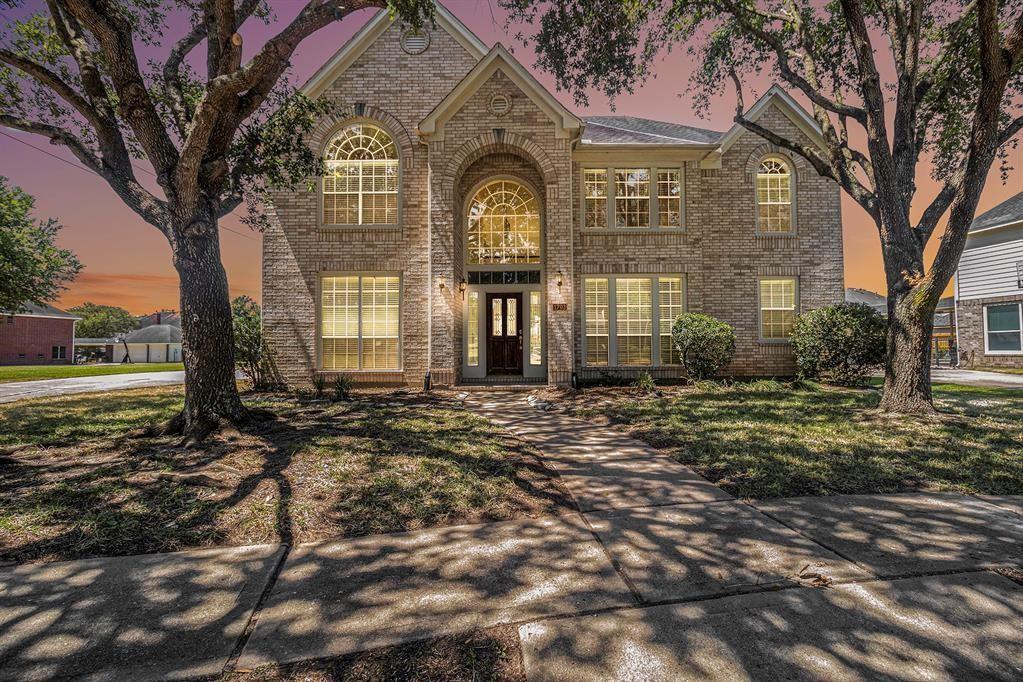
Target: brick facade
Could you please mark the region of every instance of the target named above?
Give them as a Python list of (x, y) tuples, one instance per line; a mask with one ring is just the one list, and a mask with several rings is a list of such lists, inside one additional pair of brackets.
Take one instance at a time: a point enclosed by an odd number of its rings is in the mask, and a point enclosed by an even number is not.
[[(582, 227), (582, 169), (593, 163), (625, 167), (634, 162), (649, 165), (649, 150), (602, 152), (566, 136), (544, 102), (518, 84), (507, 65), (494, 71), (444, 119), (442, 132), (420, 135), (420, 124), (482, 61), (442, 27), (427, 28), (431, 43), (424, 53), (410, 56), (400, 47), (401, 28), (392, 24), (320, 94), (337, 103), (337, 112), (319, 125), (309, 142), (320, 153), (336, 131), (354, 121), (369, 121), (387, 130), (400, 150), (399, 224), (395, 226), (341, 227), (322, 225), (319, 187), (275, 194), (272, 225), (264, 234), (263, 275), (264, 325), (284, 376), (294, 384), (306, 384), (319, 367), (318, 320), (319, 281), (324, 274), (381, 272), (401, 274), (401, 372), (357, 372), (357, 381), (421, 384), (428, 370), (435, 384), (455, 383), (463, 380), (466, 299), (458, 284), (469, 275), (465, 255), (466, 205), (476, 187), (492, 178), (511, 178), (532, 189), (541, 207), (543, 239), (539, 283), (512, 289), (541, 292), (543, 304), (543, 366), (533, 370), (552, 383), (566, 383), (581, 372), (582, 278), (592, 274), (677, 274), (686, 277), (686, 308), (718, 316), (736, 327), (739, 343), (731, 374), (786, 375), (794, 368), (788, 345), (759, 343), (758, 277), (776, 275), (797, 277), (800, 311), (843, 300), (843, 272), (838, 188), (797, 159), (790, 159), (796, 176), (796, 235), (757, 236), (753, 180), (757, 162), (765, 153), (779, 153), (751, 133), (740, 136), (721, 157), (719, 169), (701, 163), (708, 150), (656, 151), (669, 167), (684, 168), (684, 229), (656, 231), (587, 230)], [(770, 108), (758, 120), (784, 133), (801, 134), (782, 111)], [(494, 95), (507, 96), (511, 107), (500, 115), (490, 111)], [(509, 288), (469, 286), (469, 290), (496, 291)], [(678, 371), (667, 367), (654, 374), (671, 376)]]
[[(74, 352), (74, 332), (75, 320), (24, 315), (11, 315), (1, 314), (0, 319), (0, 365), (34, 365), (71, 364)], [(55, 359), (52, 352), (54, 347), (64, 348), (64, 357)]]

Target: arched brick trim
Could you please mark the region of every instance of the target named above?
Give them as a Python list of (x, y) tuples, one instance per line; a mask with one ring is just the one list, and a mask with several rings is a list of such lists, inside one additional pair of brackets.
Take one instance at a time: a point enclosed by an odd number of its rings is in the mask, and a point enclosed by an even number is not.
[(478, 136), (462, 144), (453, 154), (443, 174), (443, 180), (453, 188), (457, 180), (472, 163), (484, 156), (495, 153), (507, 153), (527, 158), (537, 165), (545, 184), (550, 184), (556, 181), (556, 168), (544, 150), (533, 141), (519, 134), (498, 130)]
[(320, 154), (337, 131), (354, 120), (363, 120), (376, 122), (390, 134), (399, 148), (403, 166), (408, 168), (413, 166), (414, 154), (414, 145), (408, 132), (398, 119), (384, 110), (368, 104), (357, 103), (339, 107), (319, 121), (311, 132), (308, 138), (311, 148)]
[(767, 156), (779, 156), (786, 160), (792, 169), (793, 180), (797, 182), (803, 172), (812, 172), (812, 168), (807, 160), (798, 154), (794, 154), (785, 149), (771, 143), (765, 142), (754, 149), (748, 157), (745, 170), (747, 183), (752, 183), (758, 170), (761, 160)]

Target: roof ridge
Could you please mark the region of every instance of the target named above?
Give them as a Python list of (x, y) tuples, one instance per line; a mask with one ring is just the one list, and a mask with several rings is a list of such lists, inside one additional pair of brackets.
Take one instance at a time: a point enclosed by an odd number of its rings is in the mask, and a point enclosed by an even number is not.
[[(630, 133), (662, 138), (666, 139), (683, 141), (686, 139), (675, 136), (664, 135), (645, 131), (631, 130), (629, 129), (598, 122), (593, 122), (594, 125)], [(584, 117), (584, 122), (591, 123)], [(664, 124), (668, 122), (660, 122)], [(647, 120), (654, 120), (652, 119), (644, 119)]]

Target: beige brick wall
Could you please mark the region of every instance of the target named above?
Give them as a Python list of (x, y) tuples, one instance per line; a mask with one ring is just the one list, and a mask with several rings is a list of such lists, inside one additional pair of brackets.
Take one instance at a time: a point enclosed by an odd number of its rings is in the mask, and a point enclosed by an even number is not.
[[(841, 227), (837, 186), (818, 177), (805, 163), (796, 162), (796, 237), (757, 237), (752, 176), (748, 171), (751, 160), (770, 150), (764, 141), (747, 133), (728, 151), (719, 170), (701, 170), (696, 160), (685, 164), (685, 229), (674, 233), (600, 234), (580, 229), (580, 163), (573, 163), (569, 140), (557, 136), (554, 122), (507, 76), (498, 70), (444, 125), (443, 138), (424, 144), (416, 135), (416, 126), (474, 66), (474, 59), (442, 29), (433, 29), (430, 48), (422, 55), (408, 56), (399, 46), (400, 29), (392, 25), (323, 95), (338, 103), (339, 113), (321, 122), (309, 143), (319, 152), (336, 129), (353, 120), (371, 120), (389, 129), (401, 151), (400, 219), (396, 227), (337, 228), (321, 226), (319, 189), (276, 193), (271, 226), (264, 235), (263, 301), (265, 326), (285, 377), (293, 384), (306, 384), (318, 365), (317, 312), (319, 277), (328, 272), (390, 271), (402, 274), (402, 372), (361, 375), (363, 380), (420, 384), (428, 369), (436, 383), (458, 382), (462, 355), (463, 319), (458, 283), (464, 275), (464, 206), (470, 192), (488, 176), (505, 175), (519, 178), (537, 188), (544, 218), (543, 281), (546, 314), (545, 341), (548, 380), (565, 383), (579, 367), (581, 331), (581, 278), (588, 274), (677, 273), (686, 275), (688, 308), (718, 316), (736, 327), (740, 343), (731, 374), (790, 374), (793, 365), (788, 345), (758, 343), (757, 278), (766, 275), (789, 275), (799, 279), (799, 304), (801, 311), (843, 299)], [(760, 121), (781, 132), (799, 134), (783, 113), (770, 109)], [(491, 114), (488, 105), (496, 92), (511, 97), (512, 108), (504, 117)], [(435, 291), (429, 296), (430, 262)], [(567, 304), (567, 311), (553, 310), (553, 304)]]
[(1002, 355), (985, 353), (983, 309), (986, 305), (1023, 302), (1023, 296), (1004, 296), (991, 298), (960, 300), (956, 302), (957, 340), (961, 364), (971, 367), (1014, 368), (1023, 369), (1023, 355)]

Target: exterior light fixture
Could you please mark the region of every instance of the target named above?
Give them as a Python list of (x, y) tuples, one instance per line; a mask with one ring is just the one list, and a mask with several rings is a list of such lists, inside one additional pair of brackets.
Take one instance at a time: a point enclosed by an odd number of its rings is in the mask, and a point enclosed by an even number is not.
[(462, 277), (459, 283), (458, 290), (464, 300), (465, 291), (467, 287), (467, 283), (466, 278)]
[(561, 269), (559, 269), (556, 274), (556, 283), (559, 288), (563, 286), (564, 280), (564, 275)]

